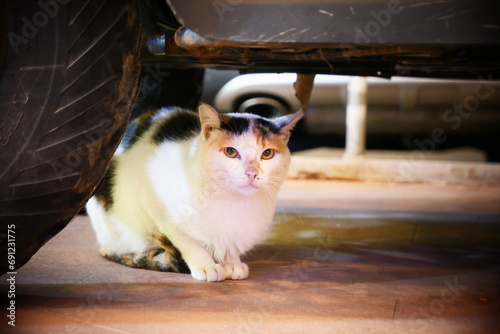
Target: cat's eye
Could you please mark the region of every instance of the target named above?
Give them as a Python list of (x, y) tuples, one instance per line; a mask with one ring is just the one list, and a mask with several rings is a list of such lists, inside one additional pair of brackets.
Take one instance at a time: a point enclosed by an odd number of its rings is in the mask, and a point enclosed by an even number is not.
[(262, 153), (261, 158), (264, 160), (268, 160), (273, 158), (275, 154), (275, 150), (273, 149), (267, 149)]
[(235, 148), (231, 147), (227, 147), (223, 149), (224, 154), (228, 157), (231, 158), (235, 158), (239, 157), (239, 153), (238, 152)]

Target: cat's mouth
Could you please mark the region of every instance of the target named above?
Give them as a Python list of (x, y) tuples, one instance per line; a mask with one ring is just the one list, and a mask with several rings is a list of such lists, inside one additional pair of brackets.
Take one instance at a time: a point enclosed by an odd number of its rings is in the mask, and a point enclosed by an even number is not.
[(241, 191), (244, 195), (252, 195), (256, 193), (260, 188), (260, 187), (253, 182), (250, 182), (240, 187)]

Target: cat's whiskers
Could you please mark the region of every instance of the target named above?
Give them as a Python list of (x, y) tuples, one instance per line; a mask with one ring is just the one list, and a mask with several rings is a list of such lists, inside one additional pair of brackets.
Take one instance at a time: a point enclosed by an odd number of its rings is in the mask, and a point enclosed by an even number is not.
[(264, 193), (267, 198), (271, 201), (274, 201), (275, 199), (275, 195), (274, 197), (273, 191), (266, 187), (264, 187)]
[(236, 192), (237, 188), (237, 186), (233, 183), (228, 182), (224, 182), (223, 186), (223, 190), (228, 193), (232, 193)]
[(279, 182), (273, 181), (266, 183), (263, 187), (263, 189), (265, 193), (269, 200), (274, 201), (275, 201), (276, 198), (279, 190)]
[(283, 180), (283, 178), (272, 175), (271, 174), (268, 178), (268, 182), (271, 182), (273, 184), (282, 184)]

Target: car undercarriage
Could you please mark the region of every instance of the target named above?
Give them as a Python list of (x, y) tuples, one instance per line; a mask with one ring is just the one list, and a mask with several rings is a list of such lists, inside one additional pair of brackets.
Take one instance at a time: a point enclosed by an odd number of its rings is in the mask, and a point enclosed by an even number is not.
[(236, 69), (243, 73), (262, 72), (287, 72), (387, 77), (400, 76), (474, 79), (490, 77), (497, 78), (500, 72), (500, 19), (497, 14), (498, 4), (492, 1), (475, 1), (459, 0), (439, 2), (415, 1), (286, 1), (261, 1), (225, 0), (209, 2), (198, 0), (189, 1), (169, 0), (168, 5), (162, 0), (152, 0), (150, 10), (153, 16), (146, 33), (147, 43), (143, 50), (142, 58), (144, 63), (160, 63), (167, 67), (197, 67), (223, 69)]

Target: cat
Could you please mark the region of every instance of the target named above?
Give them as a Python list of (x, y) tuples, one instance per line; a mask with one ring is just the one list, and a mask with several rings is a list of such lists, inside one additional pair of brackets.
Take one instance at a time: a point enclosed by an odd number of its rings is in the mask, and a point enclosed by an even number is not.
[(121, 153), (114, 156), (107, 173), (86, 206), (100, 246), (101, 255), (110, 260), (132, 267), (175, 272), (190, 272), (194, 279), (204, 281), (217, 281), (246, 279), (249, 274), (248, 266), (239, 259), (258, 242), (270, 225), (275, 211), (277, 194), (285, 178), (290, 161), (290, 154), (287, 144), (292, 130), (303, 115), (302, 111), (270, 119), (251, 114), (239, 113), (219, 114), (213, 107), (202, 103), (196, 112), (178, 108), (165, 108), (141, 116), (129, 125), (121, 145)]

